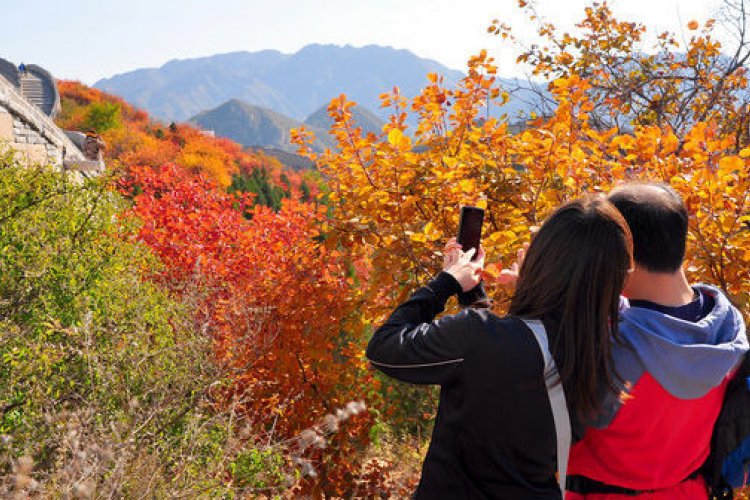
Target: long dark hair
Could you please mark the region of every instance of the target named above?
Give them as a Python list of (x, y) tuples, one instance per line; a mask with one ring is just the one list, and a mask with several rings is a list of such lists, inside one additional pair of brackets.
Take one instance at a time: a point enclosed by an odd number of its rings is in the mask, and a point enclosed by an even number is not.
[(611, 355), (611, 345), (616, 332), (620, 294), (628, 271), (632, 265), (632, 238), (627, 224), (617, 209), (602, 197), (591, 196), (566, 203), (558, 208), (546, 221), (532, 240), (519, 274), (516, 289), (509, 311), (512, 315), (533, 318), (550, 318), (559, 326), (555, 335), (550, 335), (551, 348), (557, 361), (561, 379), (566, 389), (566, 397), (581, 419), (593, 417), (600, 408), (602, 383), (610, 390), (616, 391)]

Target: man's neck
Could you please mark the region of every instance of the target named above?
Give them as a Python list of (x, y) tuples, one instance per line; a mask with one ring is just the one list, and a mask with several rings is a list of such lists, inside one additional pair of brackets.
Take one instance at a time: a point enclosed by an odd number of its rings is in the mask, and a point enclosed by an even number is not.
[(630, 300), (644, 300), (668, 307), (676, 307), (690, 303), (694, 298), (694, 292), (687, 280), (682, 269), (674, 273), (656, 273), (648, 271), (637, 265), (635, 269), (629, 276), (624, 293)]

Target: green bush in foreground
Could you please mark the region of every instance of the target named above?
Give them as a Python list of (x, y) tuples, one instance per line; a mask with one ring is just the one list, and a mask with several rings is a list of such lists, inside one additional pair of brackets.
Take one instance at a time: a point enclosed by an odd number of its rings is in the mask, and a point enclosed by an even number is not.
[(158, 264), (142, 246), (129, 241), (120, 216), (127, 202), (108, 188), (106, 180), (73, 182), (68, 175), (46, 167), (24, 167), (17, 164), (9, 151), (0, 155), (0, 494), (27, 491), (83, 496), (198, 493), (221, 494), (229, 461), (238, 453), (230, 444), (232, 414), (215, 412), (209, 404), (209, 388), (221, 383), (221, 370), (211, 362), (211, 344), (190, 321), (190, 296), (178, 303), (143, 277)]

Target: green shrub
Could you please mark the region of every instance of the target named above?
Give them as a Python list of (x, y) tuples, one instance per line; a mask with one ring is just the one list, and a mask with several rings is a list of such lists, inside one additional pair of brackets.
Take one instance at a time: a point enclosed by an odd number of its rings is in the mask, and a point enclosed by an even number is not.
[(98, 133), (102, 133), (108, 130), (121, 127), (121, 106), (116, 103), (101, 102), (91, 104), (88, 108), (85, 118), (84, 127), (89, 130)]
[[(204, 433), (204, 425), (227, 426), (225, 415), (212, 412), (207, 399), (208, 386), (221, 382), (221, 370), (212, 363), (211, 343), (191, 321), (189, 293), (178, 302), (146, 277), (159, 265), (144, 247), (129, 240), (130, 231), (120, 216), (127, 202), (110, 189), (106, 179), (75, 182), (66, 174), (47, 167), (23, 167), (14, 162), (11, 152), (0, 154), (0, 393), (0, 459), (0, 478), (10, 478), (11, 463), (23, 454), (34, 460), (34, 476), (41, 481), (37, 488), (50, 492), (64, 492), (86, 485), (113, 493), (169, 491), (214, 488), (222, 489), (227, 466), (222, 445), (203, 446), (214, 438)], [(213, 469), (193, 470), (185, 464), (196, 460), (196, 454)], [(4, 486), (10, 491), (12, 480), (0, 480), (0, 497)]]
[(284, 484), (284, 471), (286, 462), (282, 454), (277, 449), (269, 448), (265, 450), (259, 449), (251, 449), (238, 455), (231, 465), (231, 468), (234, 484), (241, 488), (251, 488), (256, 489), (273, 488)]
[(255, 194), (254, 204), (258, 204), (267, 206), (277, 211), (281, 208), (281, 199), (289, 195), (280, 187), (272, 184), (269, 179), (269, 175), (266, 169), (262, 168), (254, 168), (251, 173), (242, 173), (233, 175), (232, 182), (228, 189), (229, 192), (247, 192)]

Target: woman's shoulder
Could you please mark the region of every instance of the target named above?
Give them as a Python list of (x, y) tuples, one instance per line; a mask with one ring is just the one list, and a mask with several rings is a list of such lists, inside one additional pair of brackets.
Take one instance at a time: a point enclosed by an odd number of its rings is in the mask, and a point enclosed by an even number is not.
[(538, 343), (533, 333), (521, 318), (510, 315), (498, 315), (488, 310), (479, 309), (463, 312), (477, 327), (472, 328), (474, 333), (470, 342), (470, 357), (479, 360), (485, 360), (494, 365), (501, 365), (511, 367), (518, 373), (512, 376), (520, 378), (534, 376), (543, 368), (544, 362)]
[(466, 308), (460, 313), (479, 326), (483, 334), (500, 335), (503, 340), (512, 341), (519, 337), (524, 338), (528, 336), (529, 330), (523, 321), (519, 317), (511, 315), (499, 315), (489, 309), (483, 308)]

